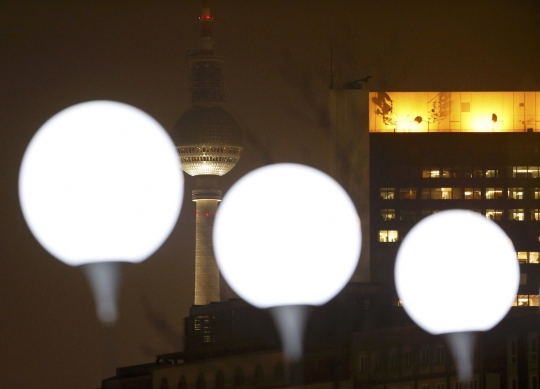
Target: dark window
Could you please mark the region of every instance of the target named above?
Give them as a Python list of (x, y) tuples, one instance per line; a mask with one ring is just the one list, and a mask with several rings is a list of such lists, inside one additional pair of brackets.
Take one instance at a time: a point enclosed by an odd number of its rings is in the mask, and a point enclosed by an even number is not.
[(206, 389), (206, 385), (205, 378), (204, 374), (201, 372), (198, 377), (197, 380), (196, 385), (196, 389)]
[(164, 377), (161, 382), (160, 389), (169, 389), (168, 381), (166, 377)]
[(220, 369), (216, 375), (215, 382), (215, 389), (224, 389), (225, 387), (225, 378), (223, 373)]
[(180, 389), (187, 389), (187, 384), (186, 379), (184, 375), (182, 375), (178, 384), (177, 388)]
[(255, 368), (253, 381), (254, 385), (259, 385), (263, 383), (264, 381), (264, 374), (262, 366), (259, 363)]
[(233, 383), (233, 387), (240, 387), (244, 385), (245, 384), (245, 380), (243, 370), (239, 367), (237, 367), (235, 371)]

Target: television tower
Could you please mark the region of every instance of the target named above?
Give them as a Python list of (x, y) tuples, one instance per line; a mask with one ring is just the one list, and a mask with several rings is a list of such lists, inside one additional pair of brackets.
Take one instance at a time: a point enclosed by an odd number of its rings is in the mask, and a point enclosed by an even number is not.
[(224, 59), (214, 55), (211, 25), (213, 20), (210, 11), (210, 0), (203, 0), (202, 14), (199, 18), (201, 25), (199, 49), (188, 53), (188, 61), (192, 107), (181, 116), (174, 127), (171, 136), (178, 150), (183, 170), (188, 174), (196, 177), (196, 188), (192, 192), (192, 198), (196, 205), (195, 293), (194, 305), (206, 305), (213, 301), (220, 301), (220, 277), (213, 249), (212, 240), (213, 225), (218, 203), (222, 198), (222, 192), (218, 187), (218, 178), (231, 170), (239, 160), (242, 150), (242, 133), (236, 120), (221, 107), (225, 99), (224, 88), (221, 65)]

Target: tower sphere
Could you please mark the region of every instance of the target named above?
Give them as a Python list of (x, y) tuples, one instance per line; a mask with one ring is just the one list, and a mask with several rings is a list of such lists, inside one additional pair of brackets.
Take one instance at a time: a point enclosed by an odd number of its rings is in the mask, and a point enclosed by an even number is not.
[(218, 105), (208, 106), (195, 105), (180, 117), (175, 125), (171, 135), (180, 156), (183, 170), (191, 176), (204, 175), (213, 175), (222, 176), (231, 170), (239, 160), (242, 150), (242, 135), (239, 125), (232, 116)]

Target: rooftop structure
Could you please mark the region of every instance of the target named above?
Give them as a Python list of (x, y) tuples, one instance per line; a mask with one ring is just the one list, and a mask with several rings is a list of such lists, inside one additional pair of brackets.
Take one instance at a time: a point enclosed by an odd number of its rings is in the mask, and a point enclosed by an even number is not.
[(369, 132), (375, 132), (540, 132), (540, 92), (515, 92), (504, 92), (370, 92), (369, 97)]

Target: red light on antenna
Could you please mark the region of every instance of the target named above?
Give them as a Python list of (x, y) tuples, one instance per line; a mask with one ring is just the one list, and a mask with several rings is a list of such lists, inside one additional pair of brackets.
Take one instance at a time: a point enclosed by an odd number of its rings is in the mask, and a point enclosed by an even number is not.
[(210, 215), (209, 211), (208, 213), (207, 211), (205, 214), (206, 217), (209, 217)]
[(199, 19), (200, 20), (212, 20), (212, 18), (210, 14), (202, 14), (201, 18), (200, 16)]

